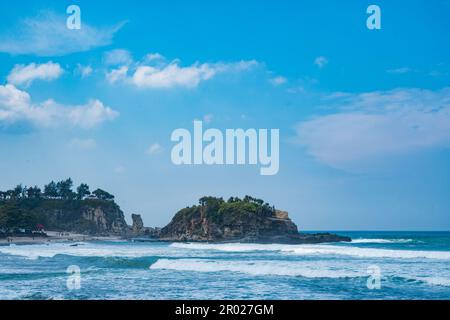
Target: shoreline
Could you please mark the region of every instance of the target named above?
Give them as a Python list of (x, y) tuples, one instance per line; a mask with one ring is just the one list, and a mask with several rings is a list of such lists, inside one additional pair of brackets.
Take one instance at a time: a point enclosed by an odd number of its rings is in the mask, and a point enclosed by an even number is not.
[(49, 243), (79, 242), (90, 241), (111, 241), (124, 240), (124, 238), (119, 236), (96, 236), (80, 234), (68, 232), (46, 231), (47, 237), (14, 237), (0, 238), (0, 246), (6, 246), (11, 244), (18, 245), (48, 244)]

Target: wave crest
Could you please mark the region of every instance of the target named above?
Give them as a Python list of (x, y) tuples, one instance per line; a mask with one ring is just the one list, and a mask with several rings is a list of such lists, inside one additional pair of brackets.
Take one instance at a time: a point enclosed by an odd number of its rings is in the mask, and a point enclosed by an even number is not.
[(332, 255), (351, 256), (361, 258), (382, 258), (405, 259), (433, 259), (450, 260), (450, 251), (399, 250), (355, 247), (350, 245), (292, 245), (270, 244), (242, 244), (238, 243), (232, 244), (212, 244), (190, 243), (186, 244), (182, 243), (175, 243), (170, 246), (181, 248), (195, 250), (212, 250), (228, 252), (241, 252), (264, 251), (278, 251), (287, 254), (302, 255), (306, 256), (311, 255)]
[(337, 270), (333, 268), (323, 266), (317, 267), (313, 267), (300, 263), (281, 261), (223, 261), (200, 259), (160, 259), (150, 266), (150, 269), (157, 269), (183, 271), (204, 272), (231, 272), (244, 273), (257, 276), (269, 275), (280, 276), (296, 276), (310, 278), (350, 278), (366, 276), (363, 272), (359, 272), (343, 269)]

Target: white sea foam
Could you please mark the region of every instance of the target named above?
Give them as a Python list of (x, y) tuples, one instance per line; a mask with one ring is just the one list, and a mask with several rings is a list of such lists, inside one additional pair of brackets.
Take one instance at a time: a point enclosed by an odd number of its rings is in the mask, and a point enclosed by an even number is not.
[[(73, 244), (67, 243), (52, 243), (54, 244), (8, 246), (0, 247), (0, 253), (24, 257), (30, 259), (47, 258), (51, 258), (57, 255), (63, 255), (89, 257), (127, 257), (134, 258), (158, 255), (164, 256), (168, 254), (168, 247), (156, 247), (133, 245), (100, 244), (92, 243), (86, 243), (83, 245), (73, 246)], [(173, 255), (177, 256), (177, 252), (172, 252)]]
[(351, 256), (361, 258), (382, 258), (405, 259), (433, 259), (450, 260), (450, 252), (436, 251), (403, 250), (380, 249), (370, 248), (363, 248), (344, 246), (324, 246), (310, 247), (285, 248), (283, 251), (299, 255), (338, 255)]
[(384, 244), (406, 243), (410, 243), (414, 241), (413, 239), (372, 239), (370, 238), (366, 239), (362, 238), (364, 239), (354, 239), (353, 238), (352, 243), (356, 244), (361, 243), (361, 244), (365, 243)]
[[(242, 273), (257, 276), (280, 276), (314, 278), (332, 278), (330, 279), (368, 277), (367, 269), (368, 264), (362, 261), (335, 260), (331, 261), (323, 260), (309, 261), (311, 260), (300, 261), (253, 260), (247, 261), (205, 259), (193, 258), (189, 259), (182, 258), (180, 259), (159, 259), (149, 267), (153, 270), (167, 270), (197, 272), (203, 273), (222, 272)], [(386, 282), (390, 277), (398, 277), (408, 280), (418, 281), (433, 286), (450, 286), (450, 278), (448, 277), (434, 275), (433, 272), (426, 276), (416, 277), (414, 274), (426, 272), (424, 268), (424, 263), (420, 264), (407, 270), (398, 267), (398, 265), (385, 264), (381, 264), (382, 275)]]
[(450, 287), (450, 280), (449, 278), (439, 277), (419, 277), (415, 279), (426, 283), (431, 285), (440, 286)]
[(170, 247), (178, 248), (194, 250), (214, 250), (228, 252), (240, 252), (263, 251), (281, 251), (285, 247), (289, 247), (288, 245), (270, 244), (256, 244), (234, 243), (213, 244), (207, 243), (172, 243)]
[(359, 272), (345, 268), (336, 268), (336, 265), (314, 264), (313, 265), (302, 262), (272, 261), (234, 261), (216, 260), (194, 259), (160, 259), (150, 266), (150, 269), (157, 269), (183, 271), (204, 272), (235, 272), (248, 274), (258, 276), (268, 275), (285, 276), (298, 276), (310, 278), (344, 278), (361, 277), (366, 276), (364, 269)]
[(450, 260), (450, 251), (431, 251), (409, 250), (398, 250), (371, 248), (362, 248), (349, 245), (342, 246), (334, 245), (292, 245), (270, 244), (242, 244), (238, 243), (232, 244), (211, 244), (191, 243), (187, 244), (179, 243), (173, 243), (172, 247), (196, 250), (214, 250), (228, 252), (241, 252), (264, 251), (278, 251), (287, 254), (302, 255), (306, 256), (313, 255), (338, 255), (351, 256), (361, 258), (384, 258), (407, 259), (435, 259)]
[(72, 246), (67, 243), (54, 243), (54, 244), (7, 246), (0, 247), (0, 253), (20, 256), (32, 259), (36, 259), (40, 257), (53, 257), (57, 255), (83, 256), (94, 257), (130, 257), (132, 258), (154, 256), (169, 257), (176, 257), (183, 256), (194, 257), (203, 255), (205, 250), (234, 253), (267, 252), (277, 253), (287, 255), (310, 256), (325, 256), (329, 255), (348, 256), (360, 258), (381, 258), (404, 259), (431, 259), (450, 260), (450, 251), (444, 251), (396, 250), (389, 249), (367, 248), (363, 248), (350, 245), (293, 245), (271, 244), (241, 244), (237, 243), (229, 244), (175, 243), (168, 246), (164, 246), (109, 244), (88, 243), (80, 246)]

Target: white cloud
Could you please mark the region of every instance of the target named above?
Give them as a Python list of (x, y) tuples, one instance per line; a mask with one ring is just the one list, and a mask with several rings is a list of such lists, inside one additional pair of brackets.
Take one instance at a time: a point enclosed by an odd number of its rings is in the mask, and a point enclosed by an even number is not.
[(70, 141), (69, 145), (74, 148), (84, 150), (88, 150), (95, 149), (96, 147), (96, 141), (93, 139), (81, 139), (75, 138)]
[(350, 170), (356, 165), (375, 159), (384, 159), (391, 156), (411, 153), (432, 148), (445, 148), (450, 147), (450, 88), (446, 88), (436, 91), (413, 89), (400, 89), (388, 91), (380, 91), (371, 93), (338, 95), (335, 100), (329, 102), (339, 109), (338, 113), (318, 117), (298, 124), (296, 142), (305, 147), (307, 152), (321, 162), (333, 167)]
[(30, 98), (29, 94), (23, 91), (19, 90), (12, 85), (8, 84), (4, 86), (0, 85), (0, 121), (14, 122), (29, 108), (30, 102)]
[(143, 60), (143, 63), (160, 62), (165, 61), (165, 57), (162, 55), (158, 53), (150, 53), (145, 56)]
[(83, 79), (90, 76), (92, 74), (93, 70), (93, 69), (90, 65), (84, 66), (86, 65), (77, 64), (77, 66), (75, 70), (75, 74), (79, 75), (79, 76)]
[(129, 51), (122, 49), (117, 49), (106, 52), (104, 55), (104, 63), (107, 65), (115, 66), (124, 65), (128, 65), (132, 63), (133, 61), (132, 55)]
[(149, 155), (153, 155), (158, 154), (162, 151), (162, 147), (157, 143), (153, 143), (146, 151), (147, 154)]
[(106, 73), (106, 77), (107, 81), (111, 83), (111, 84), (122, 80), (126, 80), (127, 78), (128, 68), (127, 66), (123, 66), (116, 69), (114, 69)]
[(255, 61), (241, 61), (233, 63), (195, 63), (189, 66), (181, 66), (180, 61), (176, 59), (168, 63), (161, 54), (153, 53), (146, 56), (133, 67), (125, 64), (106, 73), (106, 78), (111, 84), (120, 81), (133, 85), (139, 88), (156, 89), (185, 88), (194, 88), (204, 81), (210, 80), (218, 74), (223, 73), (243, 72), (259, 64)]
[(143, 88), (164, 89), (177, 87), (194, 88), (198, 86), (201, 82), (212, 79), (215, 76), (220, 73), (231, 72), (239, 72), (247, 70), (258, 63), (254, 61), (243, 61), (236, 63), (220, 63), (210, 64), (206, 63), (202, 64), (196, 63), (187, 67), (180, 66), (178, 61), (175, 61), (162, 67), (146, 66), (139, 66), (134, 74), (132, 78), (132, 83), (139, 87)]
[(187, 67), (181, 67), (176, 64), (170, 64), (161, 69), (159, 68), (148, 66), (139, 66), (133, 76), (132, 81), (137, 87), (146, 88), (166, 88), (179, 87), (192, 88), (197, 87), (200, 82), (210, 79), (218, 72), (215, 69), (207, 64), (198, 65), (194, 65)]
[(72, 106), (67, 106), (59, 104), (50, 99), (41, 103), (33, 103), (30, 96), (27, 92), (17, 89), (14, 85), (8, 84), (4, 86), (0, 85), (0, 123), (7, 124), (11, 124), (22, 121), (27, 122), (39, 127), (54, 127), (63, 126), (78, 127), (88, 129), (100, 124), (105, 121), (112, 120), (118, 116), (117, 112), (106, 106), (99, 100), (90, 100), (86, 105)]
[(22, 85), (29, 86), (33, 81), (38, 79), (48, 81), (54, 80), (60, 77), (63, 72), (63, 70), (59, 64), (50, 61), (44, 64), (37, 64), (33, 63), (26, 65), (16, 65), (10, 73), (7, 78), (8, 83), (18, 86), (18, 85)]
[(277, 77), (270, 79), (271, 84), (275, 86), (279, 86), (284, 84), (288, 81), (287, 80), (285, 77), (281, 76), (277, 76)]
[(326, 57), (322, 56), (317, 57), (314, 61), (314, 64), (318, 66), (318, 67), (322, 69), (323, 68), (327, 65), (329, 61)]
[(40, 56), (59, 56), (77, 52), (87, 51), (94, 48), (104, 46), (111, 44), (115, 33), (123, 26), (123, 23), (110, 27), (98, 28), (94, 27), (83, 21), (80, 30), (69, 30), (66, 26), (66, 22), (67, 16), (57, 14), (51, 11), (44, 11), (39, 13), (36, 17), (23, 19), (16, 27), (8, 31), (0, 36), (0, 52), (3, 52), (15, 55), (22, 54), (32, 54)]
[(67, 118), (72, 125), (87, 129), (97, 126), (103, 122), (108, 120), (112, 120), (117, 117), (118, 113), (110, 108), (105, 106), (101, 101), (97, 100), (90, 100), (86, 105), (78, 106), (69, 109), (67, 114)]

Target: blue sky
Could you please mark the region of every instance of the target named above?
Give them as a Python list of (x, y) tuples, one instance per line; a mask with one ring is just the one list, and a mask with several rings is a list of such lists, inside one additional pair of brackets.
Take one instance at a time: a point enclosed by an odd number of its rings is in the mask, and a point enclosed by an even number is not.
[[(193, 204), (203, 195), (228, 196), (254, 195), (288, 211), (301, 230), (450, 230), (450, 5), (450, 1), (163, 1), (55, 1), (2, 2), (0, 13), (0, 153), (0, 189), (10, 188), (19, 183), (44, 185), (47, 181), (72, 177), (76, 184), (86, 182), (92, 187), (100, 187), (113, 192), (128, 218), (131, 213), (142, 214), (146, 225), (164, 226), (178, 209)], [(260, 176), (258, 166), (174, 166), (170, 160), (170, 133), (177, 128), (192, 128), (193, 119), (201, 119), (208, 128), (280, 128), (280, 172), (274, 176)], [(66, 29), (66, 7), (75, 3), (81, 8), (82, 30)], [(372, 3), (381, 7), (382, 30), (368, 30), (366, 9)]]

